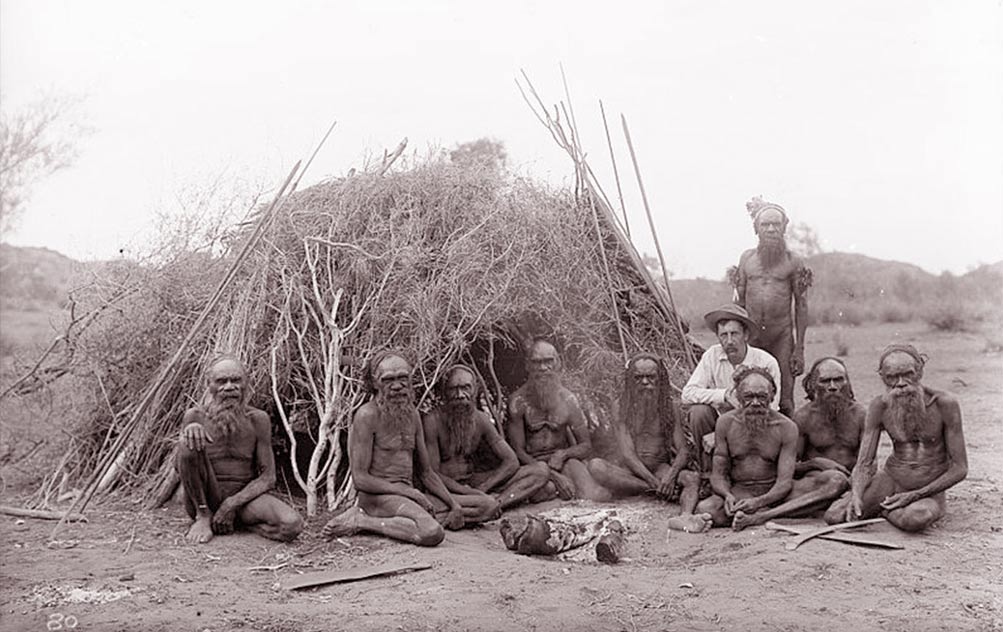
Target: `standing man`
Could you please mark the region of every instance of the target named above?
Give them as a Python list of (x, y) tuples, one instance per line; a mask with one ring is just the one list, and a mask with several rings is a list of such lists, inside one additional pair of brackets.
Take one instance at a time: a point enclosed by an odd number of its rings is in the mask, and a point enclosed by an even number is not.
[(270, 539), (288, 541), (296, 538), (303, 526), (303, 520), (293, 508), (267, 492), (273, 488), (277, 476), (271, 441), (271, 424), (267, 413), (248, 405), (250, 393), (245, 384), (246, 373), (242, 363), (233, 355), (225, 354), (213, 359), (207, 370), (206, 387), (201, 404), (185, 411), (176, 466), (185, 494), (185, 508), (193, 522), (185, 537), (191, 543), (207, 543), (215, 535), (232, 533), (235, 527), (244, 527)]
[(514, 393), (509, 404), (509, 422), (506, 429), (507, 437), (521, 464), (525, 465), (546, 464), (549, 469), (549, 482), (532, 500), (541, 501), (556, 495), (565, 500), (576, 497), (594, 500), (609, 500), (610, 493), (595, 482), (582, 460), (591, 452), (591, 439), (585, 418), (576, 396), (561, 383), (561, 360), (555, 346), (545, 339), (537, 338), (530, 345), (527, 355), (528, 381)]
[[(968, 467), (960, 407), (954, 395), (927, 387), (921, 383), (925, 359), (912, 345), (893, 344), (886, 348), (879, 359), (879, 373), (887, 391), (873, 400), (868, 409), (857, 462), (851, 476), (851, 494), (845, 509), (845, 520), (882, 516), (898, 528), (912, 532), (923, 530), (945, 514), (945, 491), (966, 478)], [(875, 460), (881, 431), (887, 432), (892, 442), (892, 453), (878, 472)]]
[[(469, 524), (495, 519), (506, 509), (525, 501), (548, 483), (550, 471), (546, 464), (541, 462), (521, 466), (515, 453), (498, 432), (489, 416), (476, 408), (479, 393), (478, 382), (473, 369), (463, 364), (457, 364), (446, 371), (439, 389), (443, 402), (423, 419), (425, 440), (431, 464), (449, 491), (462, 507), (465, 521)], [(478, 450), (481, 445), (491, 451), (497, 464), (493, 468), (477, 460)]]
[(462, 528), (464, 520), (461, 508), (432, 468), (425, 444), (421, 421), (414, 403), (411, 381), (412, 368), (401, 352), (386, 350), (375, 355), (367, 365), (366, 382), (375, 396), (354, 414), (348, 437), (350, 468), (358, 499), (357, 505), (342, 510), (325, 525), (322, 532), (329, 538), (351, 535), (364, 531), (423, 546), (437, 546), (444, 538), (444, 531), (436, 517), (434, 503), (413, 485), (413, 473), (417, 473), (426, 489), (440, 500), (446, 509), (440, 516), (441, 523), (452, 530)]
[[(615, 415), (617, 423), (614, 430), (619, 450), (619, 465), (597, 457), (589, 461), (588, 468), (595, 480), (617, 496), (627, 496), (650, 492), (666, 502), (680, 502), (681, 514), (670, 519), (668, 527), (689, 532), (703, 532), (712, 526), (710, 514), (693, 515), (701, 492), (699, 466), (690, 466), (690, 457), (695, 449), (677, 405), (672, 396), (668, 372), (662, 359), (654, 354), (642, 352), (633, 356), (627, 363), (622, 392)], [(704, 485), (704, 498), (709, 494), (709, 486)]]
[(750, 332), (749, 343), (770, 352), (776, 359), (781, 372), (780, 412), (788, 416), (793, 414), (793, 398), (794, 378), (803, 372), (805, 335), (807, 324), (808, 310), (806, 293), (812, 282), (812, 274), (802, 258), (788, 251), (784, 236), (789, 222), (783, 207), (755, 197), (746, 204), (759, 240), (759, 247), (745, 251), (742, 255), (733, 279), (736, 292), (736, 303), (747, 309), (749, 314), (759, 325)]
[[(703, 475), (709, 475), (712, 466), (710, 453), (713, 449), (715, 422), (720, 414), (739, 407), (733, 377), (739, 366), (753, 366), (763, 368), (778, 382), (782, 378), (776, 359), (768, 353), (747, 343), (749, 334), (759, 327), (741, 306), (729, 304), (705, 314), (706, 326), (717, 335), (719, 342), (706, 350), (682, 391), (681, 402), (689, 405), (688, 424), (700, 455), (700, 461)], [(772, 409), (777, 410), (779, 398), (775, 397), (768, 403)]]

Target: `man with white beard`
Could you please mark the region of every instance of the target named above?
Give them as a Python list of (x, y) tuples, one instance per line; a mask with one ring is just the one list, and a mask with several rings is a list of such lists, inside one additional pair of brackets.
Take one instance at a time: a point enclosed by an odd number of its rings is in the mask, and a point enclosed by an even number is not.
[(814, 484), (802, 484), (794, 479), (797, 452), (798, 428), (791, 420), (770, 408), (769, 404), (776, 394), (776, 387), (771, 373), (761, 367), (742, 367), (735, 372), (734, 383), (740, 407), (721, 416), (716, 425), (711, 486), (716, 495), (699, 502), (696, 512), (711, 514), (715, 526), (730, 526), (736, 531), (780, 516), (773, 508), (781, 503), (785, 515), (816, 506), (821, 502), (834, 499), (846, 487), (816, 489)]
[[(515, 453), (498, 432), (489, 416), (476, 407), (479, 393), (476, 376), (472, 368), (458, 363), (447, 370), (440, 385), (441, 405), (427, 414), (423, 421), (425, 440), (431, 464), (451, 494), (462, 507), (465, 523), (469, 525), (498, 518), (502, 511), (526, 501), (549, 481), (549, 468), (542, 462), (521, 466)], [(478, 448), (485, 448), (493, 453), (495, 465), (491, 467), (478, 460)], [(437, 511), (445, 511), (445, 505), (433, 497)]]
[[(351, 475), (357, 494), (357, 505), (340, 510), (322, 529), (327, 538), (348, 536), (361, 532), (368, 532), (423, 546), (436, 546), (445, 538), (443, 528), (461, 529), (464, 521), (461, 508), (432, 468), (425, 444), (421, 421), (413, 400), (412, 367), (400, 351), (386, 350), (376, 354), (368, 363), (365, 379), (374, 397), (355, 412), (349, 431), (348, 444)], [(432, 500), (413, 485), (413, 477), (416, 472), (427, 491), (439, 499), (446, 508), (437, 520)]]
[[(858, 458), (851, 476), (851, 494), (845, 505), (844, 518), (848, 520), (881, 516), (900, 529), (912, 532), (923, 530), (945, 514), (945, 491), (967, 477), (967, 458), (960, 407), (956, 398), (951, 394), (929, 388), (921, 383), (926, 358), (911, 345), (893, 344), (886, 348), (879, 358), (879, 373), (887, 391), (873, 400), (867, 412)], [(882, 469), (877, 471), (875, 460), (882, 429), (892, 440), (892, 453), (886, 460)]]
[(185, 509), (194, 522), (185, 536), (190, 543), (207, 543), (213, 536), (231, 533), (235, 527), (244, 527), (265, 537), (285, 541), (293, 540), (302, 531), (303, 521), (293, 508), (267, 492), (275, 485), (276, 469), (271, 443), (271, 424), (267, 413), (248, 405), (250, 394), (245, 383), (245, 370), (240, 361), (232, 355), (220, 355), (210, 364), (207, 371), (207, 386), (200, 405), (186, 411), (180, 436), (176, 466), (185, 494)]
[(546, 464), (549, 471), (549, 481), (531, 500), (541, 502), (557, 496), (565, 500), (575, 497), (594, 500), (608, 500), (612, 497), (609, 491), (597, 484), (582, 461), (592, 451), (591, 439), (585, 418), (577, 397), (561, 383), (561, 360), (556, 347), (545, 339), (535, 338), (530, 345), (527, 354), (528, 381), (513, 394), (509, 403), (509, 420), (506, 430), (507, 437), (519, 460), (524, 465)]
[(735, 302), (747, 310), (750, 318), (759, 325), (749, 333), (749, 344), (769, 352), (778, 362), (781, 375), (779, 411), (789, 417), (794, 411), (794, 378), (802, 373), (804, 366), (804, 346), (808, 315), (807, 290), (812, 282), (812, 274), (801, 257), (789, 251), (785, 241), (788, 218), (782, 206), (755, 197), (746, 204), (759, 240), (758, 247), (744, 252), (734, 273)]

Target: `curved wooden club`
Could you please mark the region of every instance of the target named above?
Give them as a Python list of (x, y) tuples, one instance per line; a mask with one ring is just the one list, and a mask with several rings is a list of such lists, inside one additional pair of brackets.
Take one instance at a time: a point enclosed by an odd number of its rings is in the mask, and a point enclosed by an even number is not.
[(797, 549), (802, 543), (819, 536), (831, 533), (835, 531), (843, 530), (882, 522), (886, 522), (884, 518), (869, 519), (831, 525), (805, 534), (798, 537), (785, 545), (786, 549), (792, 551)]

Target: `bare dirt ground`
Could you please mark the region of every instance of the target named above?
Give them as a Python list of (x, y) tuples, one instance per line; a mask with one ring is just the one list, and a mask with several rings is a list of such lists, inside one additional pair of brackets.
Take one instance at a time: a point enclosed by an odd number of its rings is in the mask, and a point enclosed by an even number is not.
[[(949, 515), (925, 535), (905, 535), (884, 524), (868, 528), (873, 537), (905, 545), (902, 551), (870, 549), (815, 539), (792, 552), (783, 547), (790, 537), (755, 527), (740, 533), (720, 529), (704, 535), (667, 534), (664, 523), (671, 508), (644, 499), (617, 504), (629, 530), (628, 561), (614, 566), (571, 560), (521, 557), (505, 549), (496, 524), (452, 534), (436, 549), (422, 549), (365, 535), (328, 543), (317, 536), (325, 516), (312, 518), (304, 535), (292, 544), (277, 544), (246, 533), (228, 536), (201, 547), (186, 545), (181, 537), (188, 522), (179, 506), (148, 512), (130, 501), (111, 501), (89, 509), (90, 523), (66, 527), (52, 539), (52, 523), (1, 517), (0, 629), (9, 630), (400, 630), (1003, 630), (1003, 455), (1003, 396), (1003, 354), (988, 350), (985, 335), (935, 333), (918, 323), (848, 329), (816, 328), (809, 331), (808, 360), (834, 351), (838, 337), (849, 347), (848, 361), (858, 399), (868, 402), (881, 388), (874, 370), (879, 349), (892, 340), (911, 341), (930, 356), (926, 382), (961, 397), (970, 465), (969, 478), (948, 493)], [(280, 589), (280, 582), (302, 572), (392, 563), (430, 562), (431, 570), (295, 592)], [(822, 525), (820, 520), (788, 521), (803, 526)]]

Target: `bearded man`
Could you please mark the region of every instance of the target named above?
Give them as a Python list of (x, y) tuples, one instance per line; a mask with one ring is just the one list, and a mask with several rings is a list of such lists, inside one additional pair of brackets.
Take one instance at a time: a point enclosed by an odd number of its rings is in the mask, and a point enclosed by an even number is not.
[(804, 366), (804, 346), (808, 314), (807, 291), (812, 281), (812, 273), (801, 258), (788, 250), (784, 237), (788, 223), (787, 214), (781, 206), (754, 197), (746, 206), (753, 220), (754, 229), (759, 238), (759, 247), (743, 252), (733, 278), (736, 292), (736, 303), (745, 308), (758, 327), (751, 331), (749, 343), (772, 354), (778, 362), (781, 374), (780, 397), (780, 413), (790, 416), (794, 409), (793, 398), (794, 378), (802, 373)]
[[(866, 414), (866, 408), (855, 400), (847, 368), (842, 361), (834, 357), (824, 357), (815, 361), (804, 378), (803, 385), (808, 401), (795, 412), (793, 419), (799, 428), (797, 476), (818, 478), (818, 472), (837, 471), (848, 477), (855, 465)], [(825, 518), (828, 523), (841, 522), (846, 508), (837, 501), (826, 513)]]
[(506, 430), (507, 437), (521, 464), (531, 466), (542, 462), (548, 466), (548, 483), (530, 499), (536, 503), (557, 496), (565, 500), (575, 497), (597, 500), (609, 500), (610, 492), (596, 483), (581, 459), (591, 452), (591, 439), (583, 413), (576, 396), (563, 386), (560, 377), (561, 362), (556, 347), (545, 339), (537, 338), (530, 345), (527, 355), (528, 381), (512, 395), (509, 404), (509, 421)]
[[(458, 363), (446, 371), (440, 387), (443, 403), (423, 419), (425, 442), (432, 467), (461, 507), (466, 524), (473, 524), (498, 518), (502, 511), (525, 501), (547, 484), (549, 477), (549, 468), (542, 462), (521, 466), (515, 453), (497, 431), (490, 417), (476, 407), (479, 394), (477, 378), (473, 368)], [(495, 466), (487, 465), (479, 459), (481, 447), (493, 452)]]
[[(432, 468), (425, 444), (421, 420), (414, 404), (411, 381), (412, 367), (401, 352), (387, 350), (376, 354), (368, 364), (365, 377), (368, 389), (376, 395), (355, 412), (349, 431), (348, 444), (351, 474), (357, 494), (357, 505), (340, 510), (322, 529), (327, 538), (348, 536), (361, 532), (368, 532), (423, 546), (436, 546), (445, 538), (443, 528), (460, 529), (464, 523), (462, 509)], [(426, 489), (441, 501), (445, 508), (436, 519), (434, 502), (412, 484), (415, 471)]]
[(715, 428), (715, 444), (711, 485), (716, 495), (698, 504), (697, 511), (710, 513), (715, 526), (730, 526), (736, 531), (778, 517), (799, 515), (837, 497), (845, 489), (846, 477), (837, 471), (821, 472), (823, 479), (835, 481), (842, 477), (842, 485), (825, 485), (819, 488), (815, 480), (794, 480), (797, 450), (798, 430), (794, 422), (768, 407), (776, 392), (776, 386), (770, 373), (759, 367), (742, 367), (734, 376), (737, 397), (741, 407), (720, 417)]
[(621, 397), (613, 416), (618, 420), (614, 430), (619, 450), (619, 465), (597, 457), (588, 462), (589, 471), (597, 482), (619, 497), (650, 493), (667, 502), (680, 502), (681, 514), (669, 520), (669, 528), (690, 532), (703, 532), (711, 527), (711, 514), (693, 515), (703, 490), (703, 497), (709, 496), (709, 487), (705, 484), (702, 491), (698, 464), (691, 464), (690, 457), (698, 458), (692, 438), (687, 431), (677, 404), (672, 398), (668, 372), (662, 359), (651, 353), (642, 352), (634, 355), (627, 363)]
[(243, 527), (270, 539), (289, 541), (297, 537), (303, 526), (303, 520), (293, 508), (267, 492), (273, 488), (277, 476), (271, 441), (271, 422), (266, 413), (248, 405), (250, 393), (246, 386), (244, 367), (234, 355), (222, 355), (211, 361), (206, 374), (206, 388), (201, 404), (185, 411), (176, 465), (185, 494), (185, 510), (194, 521), (184, 538), (191, 543), (207, 543), (213, 536), (231, 533), (237, 527)]
[[(921, 383), (926, 359), (912, 345), (893, 344), (886, 348), (879, 358), (879, 373), (887, 391), (873, 400), (867, 412), (858, 458), (851, 476), (851, 491), (844, 513), (845, 520), (882, 516), (898, 528), (912, 532), (921, 531), (943, 516), (946, 510), (945, 491), (967, 477), (968, 466), (960, 407), (954, 395), (927, 387)], [(892, 440), (892, 453), (877, 474), (875, 459), (882, 429)]]

